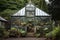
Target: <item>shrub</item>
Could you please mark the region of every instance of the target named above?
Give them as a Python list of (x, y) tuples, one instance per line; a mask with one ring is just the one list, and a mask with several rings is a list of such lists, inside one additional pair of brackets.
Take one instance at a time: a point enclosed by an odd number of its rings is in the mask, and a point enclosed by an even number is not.
[(9, 31), (5, 31), (7, 30), (3, 27), (0, 27), (0, 37), (5, 37), (3, 38), (9, 37)]
[(3, 32), (4, 34), (5, 35), (2, 37), (7, 38), (9, 37), (9, 35), (10, 32), (9, 31), (5, 31)]
[(11, 30), (13, 30), (17, 31), (17, 28), (13, 27), (11, 27)]
[(21, 29), (20, 32), (21, 36), (24, 36), (22, 37), (26, 36), (27, 32), (25, 30)]
[(40, 33), (35, 33), (35, 37), (40, 37)]
[(56, 30), (59, 32), (57, 32), (54, 40), (58, 40), (56, 39), (60, 40), (60, 27)]
[(26, 36), (27, 32), (21, 28), (18, 28), (18, 29), (14, 27), (12, 27), (10, 31), (10, 36), (13, 37), (25, 36)]
[(5, 33), (3, 33), (5, 29), (3, 28), (5, 27), (0, 27), (0, 37), (1, 37), (5, 36), (3, 34)]
[(10, 29), (10, 35), (8, 36), (13, 37), (17, 37), (18, 33), (18, 32), (17, 28), (13, 27)]
[(59, 35), (58, 34), (56, 34), (60, 32), (60, 27), (56, 27), (53, 31), (50, 32), (45, 35), (47, 38), (55, 38), (57, 36), (55, 35)]

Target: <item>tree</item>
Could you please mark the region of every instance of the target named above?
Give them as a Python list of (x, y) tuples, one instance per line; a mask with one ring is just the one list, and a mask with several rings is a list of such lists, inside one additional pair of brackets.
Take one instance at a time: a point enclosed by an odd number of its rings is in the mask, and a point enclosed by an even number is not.
[(48, 12), (47, 6), (45, 0), (37, 0), (39, 1), (35, 0), (32, 0), (32, 1), (37, 7), (46, 12)]
[(0, 16), (4, 17), (4, 18), (9, 20), (11, 15), (19, 10), (26, 5), (27, 0), (26, 1), (24, 0), (0, 0)]
[(47, 5), (50, 7), (48, 7), (50, 15), (51, 13), (52, 15), (52, 19), (56, 21), (56, 20), (60, 20), (60, 10), (59, 12), (60, 8), (60, 0), (49, 0), (52, 1), (51, 5)]

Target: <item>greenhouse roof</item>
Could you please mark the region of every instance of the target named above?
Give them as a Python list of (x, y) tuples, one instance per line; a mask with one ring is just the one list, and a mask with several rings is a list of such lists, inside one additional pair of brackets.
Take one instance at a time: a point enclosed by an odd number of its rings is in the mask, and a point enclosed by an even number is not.
[(27, 4), (26, 7), (23, 8), (16, 13), (12, 15), (15, 16), (25, 16), (25, 10), (26, 12), (25, 8), (28, 7), (35, 7), (35, 15), (38, 16), (50, 16), (50, 15), (40, 9), (36, 7), (32, 4)]
[(5, 18), (0, 17), (0, 21), (8, 21), (4, 19)]

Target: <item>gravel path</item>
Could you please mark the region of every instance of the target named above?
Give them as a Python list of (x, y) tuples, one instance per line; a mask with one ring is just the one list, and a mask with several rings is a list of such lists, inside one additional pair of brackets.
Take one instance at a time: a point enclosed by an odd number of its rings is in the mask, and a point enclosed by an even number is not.
[(47, 38), (9, 38), (7, 39), (3, 39), (6, 40), (45, 40)]

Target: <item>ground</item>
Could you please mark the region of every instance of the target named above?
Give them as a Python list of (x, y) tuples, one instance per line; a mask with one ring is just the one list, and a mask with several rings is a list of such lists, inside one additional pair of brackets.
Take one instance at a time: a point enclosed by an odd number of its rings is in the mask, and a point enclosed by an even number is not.
[(27, 38), (13, 38), (3, 39), (6, 40), (45, 40), (47, 38), (36, 38), (30, 37), (32, 38), (29, 37)]

